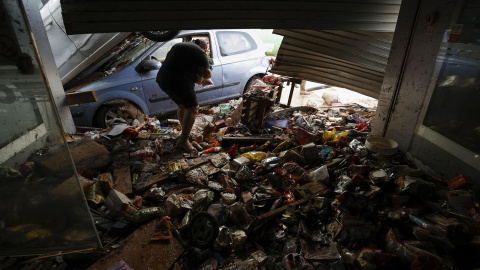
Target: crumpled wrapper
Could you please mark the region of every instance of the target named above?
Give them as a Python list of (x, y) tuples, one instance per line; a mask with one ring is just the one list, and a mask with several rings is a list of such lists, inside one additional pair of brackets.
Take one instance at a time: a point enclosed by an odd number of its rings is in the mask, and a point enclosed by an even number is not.
[(167, 212), (167, 215), (173, 218), (178, 216), (190, 209), (192, 209), (193, 201), (189, 200), (181, 195), (171, 194), (173, 195), (170, 195), (165, 204)]

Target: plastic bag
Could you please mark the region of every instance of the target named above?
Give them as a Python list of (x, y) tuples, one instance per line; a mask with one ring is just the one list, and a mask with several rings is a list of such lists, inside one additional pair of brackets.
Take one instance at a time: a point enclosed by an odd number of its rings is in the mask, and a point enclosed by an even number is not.
[(328, 170), (326, 165), (324, 165), (319, 168), (311, 172), (305, 176), (305, 179), (308, 181), (319, 181), (323, 183), (327, 184), (330, 182)]
[(323, 144), (329, 141), (335, 140), (336, 132), (336, 130), (334, 129), (331, 131), (324, 131), (322, 135), (322, 144)]
[(363, 156), (364, 156), (368, 155), (368, 151), (366, 147), (359, 141), (355, 139), (351, 141), (349, 145), (355, 152), (361, 154)]

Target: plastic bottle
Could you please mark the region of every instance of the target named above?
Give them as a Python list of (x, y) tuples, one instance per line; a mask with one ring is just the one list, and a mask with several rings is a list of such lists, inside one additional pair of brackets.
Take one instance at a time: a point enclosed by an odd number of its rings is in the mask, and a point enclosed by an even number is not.
[(201, 154), (214, 153), (219, 153), (217, 152), (221, 151), (221, 147), (212, 147), (210, 148), (209, 148), (201, 152)]

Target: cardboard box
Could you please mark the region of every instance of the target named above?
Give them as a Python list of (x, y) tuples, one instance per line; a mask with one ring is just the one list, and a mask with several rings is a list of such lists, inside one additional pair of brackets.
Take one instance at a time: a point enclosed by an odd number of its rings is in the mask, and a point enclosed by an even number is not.
[(114, 189), (109, 192), (104, 204), (110, 210), (111, 214), (116, 215), (126, 210), (128, 207), (133, 205), (132, 201), (124, 194), (117, 190)]

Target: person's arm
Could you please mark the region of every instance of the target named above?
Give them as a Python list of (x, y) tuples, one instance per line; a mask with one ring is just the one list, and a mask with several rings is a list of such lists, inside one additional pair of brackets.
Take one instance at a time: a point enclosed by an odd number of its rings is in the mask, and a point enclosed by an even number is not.
[(207, 79), (211, 78), (212, 74), (210, 69), (206, 67), (199, 67), (199, 74), (205, 79)]

